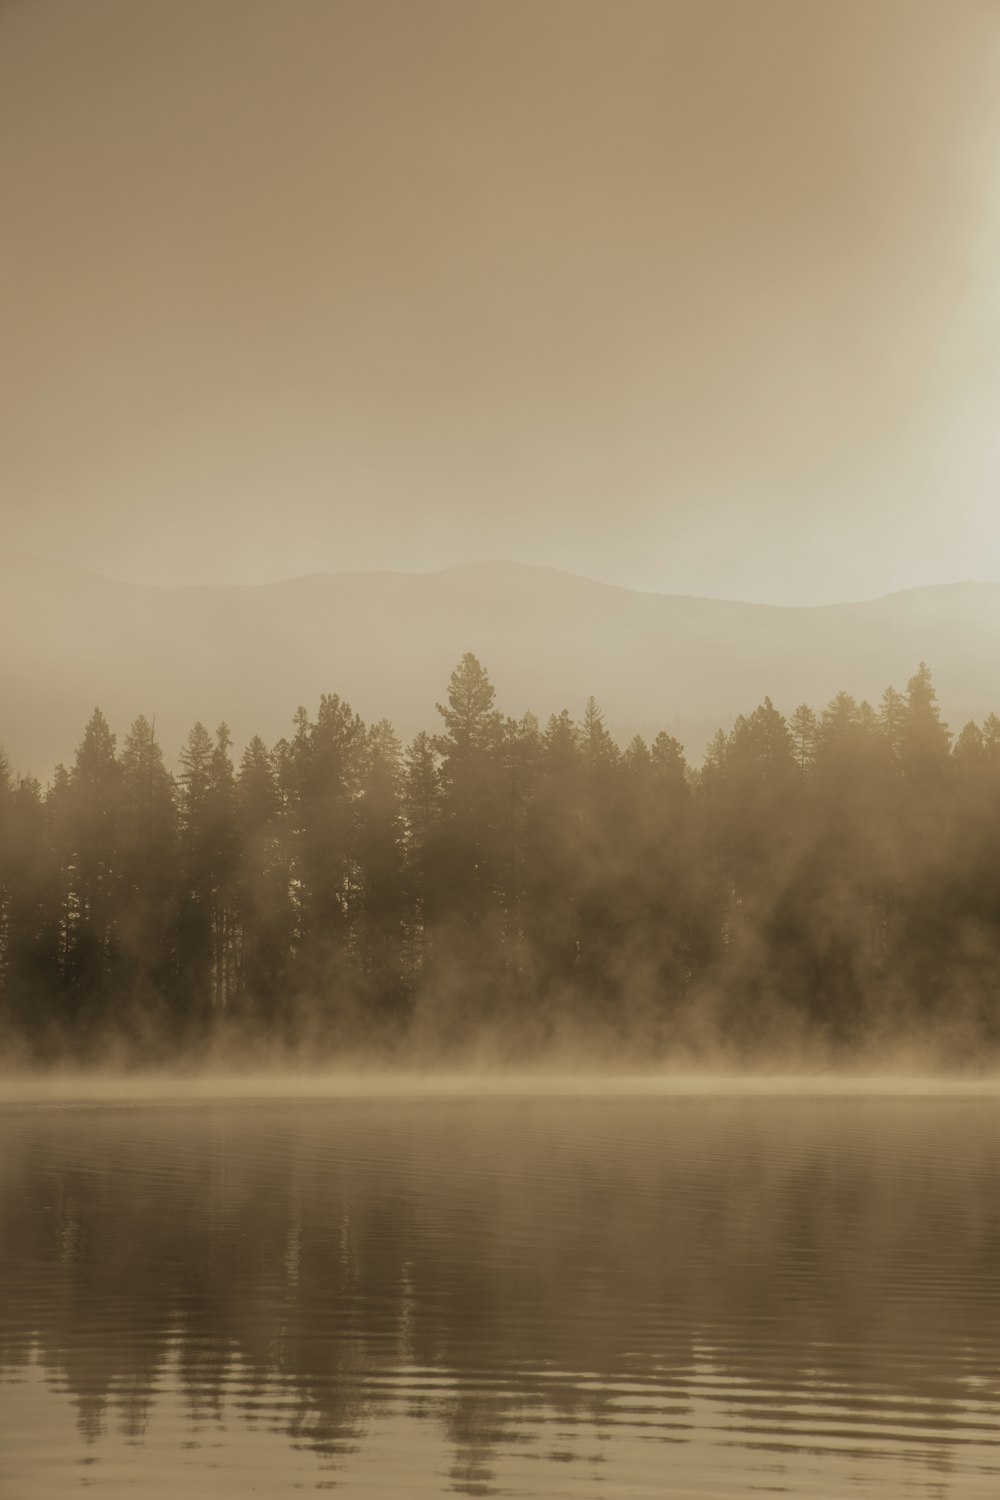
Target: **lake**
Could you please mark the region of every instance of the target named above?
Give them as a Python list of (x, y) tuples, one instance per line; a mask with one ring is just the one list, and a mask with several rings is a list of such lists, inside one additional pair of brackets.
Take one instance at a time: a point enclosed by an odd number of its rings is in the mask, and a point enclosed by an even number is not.
[(994, 1496), (1000, 1492), (1000, 1098), (990, 1089), (840, 1089), (787, 1088), (397, 1086), (293, 1098), (130, 1097), (40, 1101), (13, 1096), (0, 1106), (0, 1488), (4, 1500), (63, 1496), (281, 1496), (327, 1489), (343, 1495), (577, 1497), (800, 1495)]

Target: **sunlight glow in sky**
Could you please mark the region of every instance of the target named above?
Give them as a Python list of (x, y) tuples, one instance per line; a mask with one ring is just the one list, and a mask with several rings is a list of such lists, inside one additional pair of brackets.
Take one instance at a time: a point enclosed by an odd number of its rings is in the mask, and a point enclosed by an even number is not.
[(458, 0), (301, 0), (287, 7), (262, 0), (37, 1), (0, 8), (0, 174), (6, 203), (0, 310), (0, 485), (4, 545), (149, 582), (256, 581), (316, 570), (427, 569), (492, 557), (550, 564), (634, 587), (790, 603), (861, 598), (931, 581), (1000, 577), (1000, 10), (979, 0), (848, 0), (808, 7), (797, 0), (632, 0), (620, 5), (564, 0), (469, 6)]

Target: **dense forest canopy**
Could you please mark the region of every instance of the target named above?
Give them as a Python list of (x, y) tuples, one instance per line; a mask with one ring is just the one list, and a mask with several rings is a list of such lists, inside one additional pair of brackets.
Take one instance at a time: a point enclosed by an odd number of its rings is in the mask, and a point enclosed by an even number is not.
[(387, 720), (368, 726), (336, 695), (323, 696), (314, 717), (300, 707), (290, 736), (271, 747), (254, 737), (235, 764), (228, 728), (193, 727), (172, 775), (148, 719), (137, 717), (119, 749), (102, 712), (93, 712), (70, 768), (58, 766), (47, 789), (0, 762), (0, 1004), (6, 1053), (17, 1060), (98, 1059), (113, 1042), (118, 1054), (141, 1062), (265, 1045), (312, 1059), (358, 1054), (450, 1058), (478, 1048), (514, 1061), (573, 1046), (604, 1056), (774, 1058), (776, 1049), (833, 1057), (932, 1045), (941, 1060), (967, 1061), (997, 1046), (1000, 1027), (1000, 718), (965, 726), (953, 745), (923, 663), (902, 692), (888, 688), (877, 708), (841, 692), (818, 714), (803, 704), (786, 720), (768, 700), (715, 738), (699, 771), (686, 766), (681, 744), (667, 734), (618, 746), (592, 698), (582, 716), (503, 718), (484, 667), (468, 653), (452, 674), (438, 735), (419, 734), (404, 749)]

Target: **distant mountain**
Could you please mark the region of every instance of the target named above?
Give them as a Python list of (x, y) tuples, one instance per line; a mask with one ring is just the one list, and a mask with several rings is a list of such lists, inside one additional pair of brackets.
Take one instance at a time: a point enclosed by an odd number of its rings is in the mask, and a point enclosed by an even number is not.
[(296, 706), (314, 708), (322, 691), (337, 692), (368, 720), (388, 716), (405, 736), (439, 722), (434, 708), (461, 653), (473, 650), (488, 669), (505, 712), (547, 714), (566, 706), (577, 716), (593, 692), (619, 736), (665, 728), (681, 739), (696, 762), (713, 731), (769, 694), (785, 713), (804, 700), (819, 708), (840, 688), (875, 701), (889, 682), (902, 688), (921, 658), (931, 665), (945, 714), (953, 726), (1000, 706), (1000, 584), (970, 583), (915, 589), (866, 603), (810, 608), (788, 608), (635, 592), (551, 569), (508, 563), (484, 563), (424, 574), (360, 573), (307, 576), (269, 585), (168, 588), (134, 585), (18, 555), (0, 554), (0, 740), (16, 768), (48, 777), (56, 760), (70, 760), (90, 712), (99, 703), (120, 735), (137, 713), (156, 714), (157, 733), (171, 760), (196, 718), (212, 727), (225, 717), (239, 746), (255, 731), (271, 742), (287, 732)]

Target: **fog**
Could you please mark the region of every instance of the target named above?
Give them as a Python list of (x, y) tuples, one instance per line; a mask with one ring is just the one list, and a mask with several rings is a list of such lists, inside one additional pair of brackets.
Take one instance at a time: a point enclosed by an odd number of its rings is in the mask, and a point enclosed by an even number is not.
[(0, 1318), (0, 1493), (38, 1500), (76, 1494), (285, 1500), (292, 1490), (431, 1497), (852, 1495), (967, 1500), (1000, 1494), (1000, 280), (1000, 6), (980, 0), (0, 0)]
[(466, 5), (459, 0), (270, 3), (266, 0), (43, 1), (0, 6), (0, 170), (6, 201), (0, 468), (4, 545), (144, 583), (249, 583), (323, 570), (424, 569), (509, 556), (643, 589), (784, 604), (838, 603), (932, 582), (1000, 576), (996, 525), (1000, 211), (994, 170), (1000, 144), (1000, 27), (994, 5), (973, 0), (699, 1)]
[(432, 1066), (379, 1071), (353, 1061), (340, 1072), (314, 1068), (221, 1071), (207, 1063), (199, 1073), (192, 1059), (184, 1059), (177, 1071), (77, 1069), (21, 1070), (0, 1074), (0, 1102), (13, 1105), (83, 1106), (95, 1104), (164, 1106), (248, 1101), (341, 1100), (432, 1101), (436, 1099), (560, 1100), (781, 1099), (824, 1099), (848, 1103), (855, 1099), (967, 1100), (1000, 1098), (1000, 1075), (976, 1076), (968, 1071), (925, 1073), (914, 1071), (914, 1057), (903, 1055), (894, 1071), (823, 1070), (808, 1073), (737, 1070), (717, 1073), (689, 1069), (631, 1072), (607, 1067), (596, 1073), (572, 1067), (568, 1058), (559, 1071), (520, 1071), (484, 1066), (471, 1073), (434, 1071)]
[(483, 1069), (989, 1067), (1000, 1040), (998, 911), (997, 585), (955, 581), (1000, 570), (995, 514), (998, 24), (993, 6), (900, 0), (804, 8), (790, 0), (493, 6), (374, 4), (95, 3), (0, 6), (0, 161), (11, 217), (0, 477), (0, 869), (0, 1024), (8, 1067)]
[(99, 709), (90, 718), (70, 769), (59, 767), (48, 787), (4, 769), (0, 782), (0, 1011), (8, 1066), (192, 1070), (498, 1071), (815, 1070), (991, 1069), (1000, 1048), (995, 982), (1000, 969), (1000, 925), (993, 898), (1000, 833), (1000, 721), (992, 714), (953, 737), (941, 717), (930, 672), (922, 663), (901, 692), (887, 687), (876, 709), (842, 691), (818, 714), (804, 703), (786, 720), (768, 699), (715, 737), (701, 767), (688, 767), (681, 744), (666, 732), (618, 746), (592, 697), (580, 718), (501, 715), (487, 670), (468, 652), (451, 674), (434, 737), (422, 731), (405, 748), (386, 719), (368, 725), (335, 694), (294, 715), (294, 735), (271, 746), (255, 736), (235, 763), (228, 727), (193, 726), (172, 775), (150, 720), (136, 718), (121, 747)]

